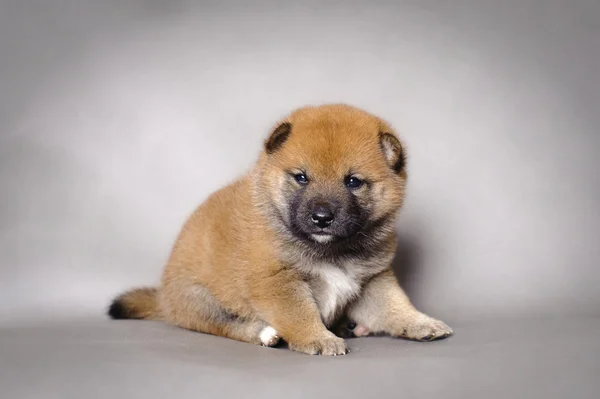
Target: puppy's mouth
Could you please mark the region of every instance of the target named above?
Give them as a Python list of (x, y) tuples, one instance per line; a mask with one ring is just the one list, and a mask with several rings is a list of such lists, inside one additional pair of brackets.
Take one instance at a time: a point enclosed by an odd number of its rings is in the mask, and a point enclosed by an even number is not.
[(357, 235), (362, 230), (362, 226), (357, 221), (348, 225), (338, 224), (335, 223), (331, 226), (322, 227), (314, 226), (313, 223), (309, 223), (304, 219), (300, 219), (294, 216), (288, 221), (285, 225), (294, 236), (310, 244), (321, 246), (339, 245)]
[(342, 229), (338, 226), (335, 228), (328, 227), (322, 228), (316, 228), (312, 226), (304, 226), (298, 223), (292, 223), (290, 227), (296, 236), (314, 244), (320, 245), (339, 244), (355, 236), (355, 235), (361, 231), (358, 229), (354, 230)]
[(335, 239), (334, 235), (322, 232), (318, 233), (309, 234), (311, 238), (318, 243), (323, 244), (329, 243)]

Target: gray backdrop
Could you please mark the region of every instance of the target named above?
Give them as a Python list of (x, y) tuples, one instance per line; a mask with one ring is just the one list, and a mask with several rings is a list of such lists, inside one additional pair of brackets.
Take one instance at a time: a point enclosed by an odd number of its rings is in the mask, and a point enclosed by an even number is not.
[(524, 314), (599, 313), (599, 243), (600, 57), (600, 4), (597, 0), (413, 1), (284, 4), (183, 1), (83, 1), (1, 0), (0, 11), (0, 323), (27, 322), (35, 317), (56, 318), (83, 315), (99, 317), (113, 295), (132, 286), (157, 283), (171, 246), (186, 216), (210, 193), (250, 168), (271, 125), (291, 109), (306, 104), (346, 101), (384, 117), (401, 132), (409, 148), (410, 181), (407, 201), (399, 223), (401, 251), (395, 268), (420, 308), (444, 320)]

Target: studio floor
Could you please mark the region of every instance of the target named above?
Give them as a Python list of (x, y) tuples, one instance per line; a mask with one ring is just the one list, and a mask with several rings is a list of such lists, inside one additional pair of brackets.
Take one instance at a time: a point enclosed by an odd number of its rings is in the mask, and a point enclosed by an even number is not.
[(262, 398), (422, 398), (426, 397), (469, 398), (598, 398), (600, 394), (600, 344), (596, 332), (600, 330), (600, 317), (547, 318), (454, 322), (455, 336), (445, 341), (420, 343), (383, 337), (349, 339), (350, 355), (333, 358), (298, 354), (283, 348), (265, 348), (183, 330), (154, 322), (95, 320), (82, 320), (0, 328), (0, 384), (4, 398)]

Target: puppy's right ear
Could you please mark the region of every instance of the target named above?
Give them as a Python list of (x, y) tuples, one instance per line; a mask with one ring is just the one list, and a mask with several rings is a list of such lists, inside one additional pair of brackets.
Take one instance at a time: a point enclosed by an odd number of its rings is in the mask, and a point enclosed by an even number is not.
[(278, 150), (284, 143), (288, 138), (291, 132), (292, 125), (288, 122), (283, 122), (276, 127), (271, 134), (265, 143), (265, 150), (267, 154), (271, 154)]

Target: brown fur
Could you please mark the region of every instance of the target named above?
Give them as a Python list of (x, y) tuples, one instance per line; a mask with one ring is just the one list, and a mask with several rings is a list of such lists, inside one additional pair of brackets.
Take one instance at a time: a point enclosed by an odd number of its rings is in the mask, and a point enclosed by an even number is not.
[[(292, 349), (311, 354), (337, 355), (347, 353), (345, 342), (330, 331), (343, 316), (360, 325), (360, 330), (426, 340), (448, 336), (453, 331), (444, 324), (417, 311), (398, 285), (389, 267), (396, 248), (394, 227), (397, 213), (402, 205), (405, 193), (406, 174), (404, 149), (391, 127), (377, 117), (347, 105), (327, 105), (298, 109), (274, 128), (255, 167), (239, 180), (211, 195), (191, 216), (185, 224), (174, 246), (158, 290), (147, 289), (130, 291), (117, 298), (111, 308), (116, 307), (118, 315), (128, 318), (156, 319), (188, 329), (270, 346), (281, 336)], [(304, 219), (299, 210), (322, 198), (339, 203), (341, 212), (347, 212), (347, 223), (339, 222), (342, 239), (324, 243), (313, 242), (309, 233), (303, 233)], [(343, 182), (351, 173), (367, 182), (350, 194)], [(311, 182), (302, 188), (293, 179), (292, 174), (308, 171)], [(278, 335), (266, 343), (260, 334), (267, 326), (272, 326)]]

